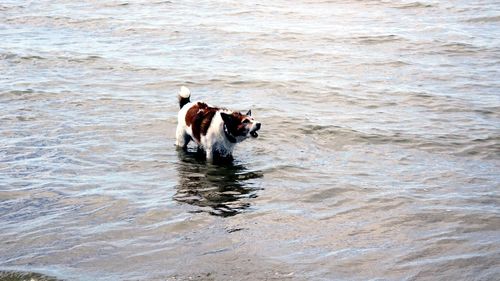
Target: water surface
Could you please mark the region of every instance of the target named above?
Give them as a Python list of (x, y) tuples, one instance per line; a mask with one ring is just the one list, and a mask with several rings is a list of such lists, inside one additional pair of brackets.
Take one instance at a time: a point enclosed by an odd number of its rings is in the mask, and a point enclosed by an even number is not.
[[(0, 269), (5, 277), (13, 271), (41, 273), (54, 278), (72, 280), (316, 280), (493, 280), (500, 275), (500, 219), (498, 190), (500, 183), (500, 6), (494, 1), (308, 1), (103, 1), (3, 1), (0, 5), (0, 228)], [(242, 111), (250, 109), (263, 125), (259, 138), (237, 145), (234, 164), (218, 166), (208, 165), (193, 152), (179, 152), (174, 148), (177, 105), (176, 94), (181, 84), (190, 87), (194, 98)]]

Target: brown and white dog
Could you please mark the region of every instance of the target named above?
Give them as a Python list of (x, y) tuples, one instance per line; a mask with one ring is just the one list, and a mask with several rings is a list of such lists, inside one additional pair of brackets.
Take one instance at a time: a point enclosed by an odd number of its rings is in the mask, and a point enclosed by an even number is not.
[(180, 110), (178, 114), (178, 123), (176, 133), (176, 145), (186, 150), (188, 143), (192, 140), (205, 152), (207, 161), (213, 163), (215, 157), (221, 157), (225, 159), (232, 159), (232, 153), (235, 145), (250, 137), (257, 138), (258, 134), (257, 132), (261, 127), (261, 123), (257, 122), (251, 115), (250, 110), (245, 114), (228, 110), (229, 109), (214, 107), (202, 102), (190, 102), (191, 93), (187, 87), (182, 86), (179, 93), (179, 102)]

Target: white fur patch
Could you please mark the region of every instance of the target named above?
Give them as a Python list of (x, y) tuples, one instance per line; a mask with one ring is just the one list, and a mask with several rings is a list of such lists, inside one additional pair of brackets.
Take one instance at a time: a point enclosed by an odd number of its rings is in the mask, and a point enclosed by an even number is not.
[(183, 85), (180, 89), (179, 94), (180, 97), (185, 98), (189, 98), (191, 94), (190, 90), (188, 90), (190, 89), (184, 86)]

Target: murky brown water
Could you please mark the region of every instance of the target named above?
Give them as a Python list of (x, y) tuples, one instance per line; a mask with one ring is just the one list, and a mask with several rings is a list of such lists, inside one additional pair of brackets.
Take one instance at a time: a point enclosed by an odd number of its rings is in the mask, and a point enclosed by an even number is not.
[[(66, 280), (495, 280), (500, 274), (500, 200), (498, 190), (500, 183), (500, 5), (494, 1), (393, 1), (236, 1), (3, 1), (0, 5), (0, 237), (0, 277), (19, 279), (39, 276), (12, 272), (34, 272)], [(215, 104), (252, 112), (264, 124), (259, 139), (246, 141), (237, 147), (233, 166), (209, 166), (193, 154), (175, 151), (174, 138), (177, 107), (176, 94), (180, 85), (190, 86), (194, 97)]]

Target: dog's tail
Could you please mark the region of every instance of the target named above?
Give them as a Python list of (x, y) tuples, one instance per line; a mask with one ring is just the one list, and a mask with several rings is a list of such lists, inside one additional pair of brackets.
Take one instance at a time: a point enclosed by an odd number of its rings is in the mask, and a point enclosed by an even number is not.
[(178, 94), (179, 104), (180, 108), (181, 108), (186, 104), (190, 102), (190, 98), (191, 94), (190, 90), (187, 87), (183, 86), (182, 86)]

